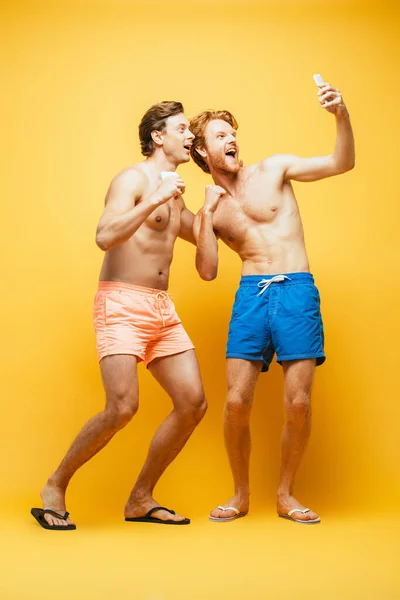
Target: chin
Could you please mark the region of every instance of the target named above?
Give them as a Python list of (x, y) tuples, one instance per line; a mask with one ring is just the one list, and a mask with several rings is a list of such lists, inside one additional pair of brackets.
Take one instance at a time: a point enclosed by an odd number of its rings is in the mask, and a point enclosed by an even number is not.
[(225, 165), (225, 169), (224, 170), (229, 173), (235, 174), (239, 172), (240, 168), (240, 164), (238, 162), (237, 165)]

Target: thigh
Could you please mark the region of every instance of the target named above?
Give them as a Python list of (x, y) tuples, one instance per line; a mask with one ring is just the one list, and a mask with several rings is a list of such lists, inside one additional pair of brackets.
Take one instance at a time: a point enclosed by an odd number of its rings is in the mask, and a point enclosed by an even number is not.
[[(96, 337), (96, 342), (99, 360), (109, 356), (128, 354), (136, 356), (142, 361), (145, 356), (145, 349), (156, 329), (149, 307), (145, 302), (146, 298), (139, 294), (128, 293), (125, 289), (118, 289), (118, 283), (108, 288), (99, 290), (96, 295), (93, 312)], [(99, 282), (104, 285), (108, 282)]]
[[(268, 317), (267, 313), (268, 305), (264, 297), (256, 296), (259, 290), (257, 287), (243, 286), (237, 291), (229, 325), (226, 353), (226, 359), (241, 359), (247, 362), (255, 363), (264, 359), (265, 349), (269, 347), (271, 342), (270, 330), (268, 324)], [(265, 371), (269, 368), (266, 360)]]
[(325, 359), (323, 344), (324, 344), (323, 324), (320, 310), (319, 295), (317, 288), (311, 283), (282, 286), (279, 290), (279, 307), (272, 323), (272, 339), (276, 351), (278, 363), (283, 364), (284, 361), (307, 359), (317, 359), (317, 365), (322, 364)]
[(227, 376), (228, 398), (237, 396), (249, 403), (251, 403), (254, 395), (255, 386), (263, 365), (263, 361), (251, 361), (234, 358), (227, 358)]
[[(194, 346), (189, 337), (181, 322), (179, 321), (163, 328), (153, 340), (151, 340), (147, 346), (144, 361), (146, 367), (154, 364), (156, 360), (163, 358), (164, 359), (182, 354), (187, 351), (194, 349)], [(178, 318), (175, 312), (172, 316), (176, 315), (176, 320)], [(173, 359), (171, 363), (175, 362)]]
[(203, 389), (198, 361), (194, 350), (192, 349), (179, 353), (154, 359), (148, 366), (151, 373), (158, 382), (173, 400), (175, 406), (178, 408), (183, 404), (187, 405), (190, 401), (196, 402), (204, 396)]
[(305, 359), (303, 360), (283, 361), (282, 366), (283, 366), (285, 382), (285, 395), (290, 398), (300, 393), (304, 395), (310, 396), (315, 371), (316, 359)]
[(106, 394), (107, 406), (115, 406), (125, 402), (134, 405), (138, 403), (138, 391), (137, 358), (133, 355), (117, 354), (103, 358), (100, 362), (100, 366), (103, 383)]

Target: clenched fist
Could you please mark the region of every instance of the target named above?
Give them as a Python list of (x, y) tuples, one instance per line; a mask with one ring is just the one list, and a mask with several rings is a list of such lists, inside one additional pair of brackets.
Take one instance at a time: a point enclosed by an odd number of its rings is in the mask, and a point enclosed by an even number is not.
[(171, 176), (166, 178), (160, 185), (157, 191), (160, 199), (161, 204), (166, 202), (170, 199), (173, 198), (177, 199), (184, 193), (185, 189), (185, 185), (183, 180), (178, 176)]
[(204, 210), (207, 212), (215, 212), (221, 198), (225, 193), (226, 195), (226, 190), (219, 186), (215, 185), (206, 185)]

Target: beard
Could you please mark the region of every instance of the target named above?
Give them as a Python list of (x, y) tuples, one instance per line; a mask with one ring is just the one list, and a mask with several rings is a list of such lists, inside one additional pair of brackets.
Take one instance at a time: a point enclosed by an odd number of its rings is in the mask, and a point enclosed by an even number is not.
[(216, 155), (212, 156), (210, 161), (213, 168), (224, 173), (231, 174), (235, 174), (240, 170), (240, 166), (239, 162), (237, 158), (231, 158), (223, 153)]

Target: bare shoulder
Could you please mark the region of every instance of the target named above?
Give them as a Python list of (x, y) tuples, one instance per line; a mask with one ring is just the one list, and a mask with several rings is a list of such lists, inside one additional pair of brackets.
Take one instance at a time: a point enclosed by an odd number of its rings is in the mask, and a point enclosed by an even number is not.
[(139, 186), (146, 186), (148, 183), (148, 177), (145, 171), (140, 163), (125, 168), (121, 171), (115, 175), (111, 182), (111, 186), (131, 187), (135, 188)]
[(264, 172), (283, 173), (288, 162), (290, 155), (286, 154), (277, 154), (264, 158), (261, 162), (260, 160), (259, 166), (260, 170)]
[(140, 164), (127, 167), (115, 175), (111, 181), (106, 197), (106, 204), (119, 202), (121, 198), (130, 198), (136, 201), (140, 199), (145, 194), (149, 184), (148, 178), (144, 170), (142, 169)]
[(105, 199), (105, 205), (110, 208), (126, 208), (133, 205), (145, 195), (148, 185), (148, 179), (139, 165), (132, 165), (124, 169), (115, 175), (111, 181)]

